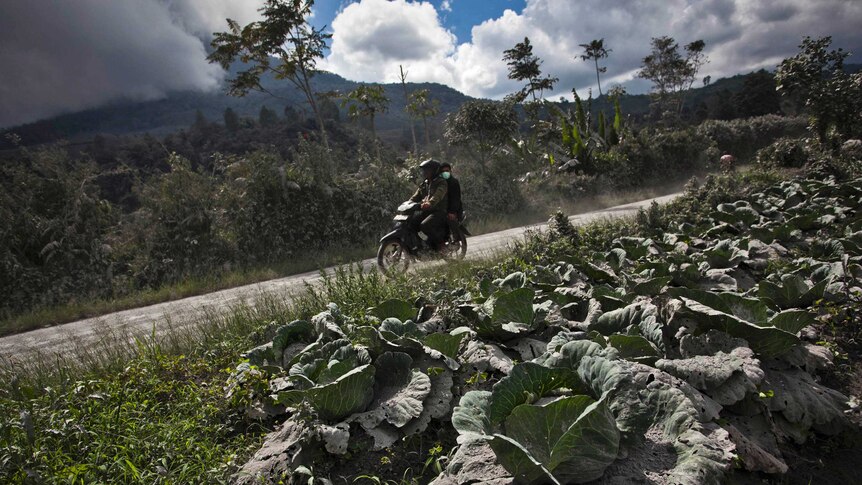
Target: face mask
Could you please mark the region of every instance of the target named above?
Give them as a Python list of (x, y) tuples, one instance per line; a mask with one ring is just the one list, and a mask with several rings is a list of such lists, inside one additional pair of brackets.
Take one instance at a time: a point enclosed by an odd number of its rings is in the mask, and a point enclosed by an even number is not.
[(441, 175), (442, 178), (448, 180), (450, 177), (451, 176), (450, 172), (443, 172)]

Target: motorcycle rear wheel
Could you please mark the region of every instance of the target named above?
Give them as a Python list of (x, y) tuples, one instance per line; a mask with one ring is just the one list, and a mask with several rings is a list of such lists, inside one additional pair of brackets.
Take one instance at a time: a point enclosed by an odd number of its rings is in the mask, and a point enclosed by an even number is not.
[(466, 254), (467, 248), (467, 242), (466, 235), (461, 232), (458, 236), (450, 237), (450, 240), (447, 244), (447, 249), (446, 254), (447, 258), (454, 259), (463, 260)]
[(409, 268), (410, 262), (410, 256), (402, 242), (396, 239), (386, 241), (381, 244), (378, 250), (377, 257), (377, 262), (379, 270), (385, 275), (391, 275), (405, 271)]

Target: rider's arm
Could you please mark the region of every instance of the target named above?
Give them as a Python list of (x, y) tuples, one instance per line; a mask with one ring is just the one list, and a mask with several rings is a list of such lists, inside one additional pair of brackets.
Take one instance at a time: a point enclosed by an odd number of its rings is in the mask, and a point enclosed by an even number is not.
[(408, 200), (412, 202), (421, 202), (423, 198), (423, 193), (421, 185), (416, 191)]
[(432, 187), (432, 192), (427, 202), (429, 203), (431, 208), (436, 208), (445, 197), (448, 189), (448, 185), (445, 181), (441, 180)]

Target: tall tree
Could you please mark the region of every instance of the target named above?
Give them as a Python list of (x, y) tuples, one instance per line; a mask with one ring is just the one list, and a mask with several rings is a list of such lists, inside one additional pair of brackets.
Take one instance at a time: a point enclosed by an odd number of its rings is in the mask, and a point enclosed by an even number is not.
[(602, 92), (600, 81), (600, 73), (605, 73), (608, 69), (605, 67), (600, 67), (598, 63), (600, 59), (607, 58), (612, 50), (604, 48), (604, 38), (596, 40), (593, 40), (586, 44), (579, 44), (580, 47), (584, 48), (585, 53), (579, 56), (583, 61), (594, 60), (596, 72), (598, 88), (601, 96)]
[(830, 36), (814, 39), (806, 36), (799, 47), (800, 51), (797, 55), (783, 60), (776, 71), (775, 77), (778, 92), (800, 103), (804, 103), (805, 109), (811, 116), (811, 127), (822, 141), (829, 139), (829, 133), (832, 129), (843, 138), (862, 136), (862, 72), (851, 74), (845, 72), (843, 66), (844, 60), (850, 53), (842, 49), (828, 50), (832, 42)]
[(270, 126), (275, 125), (278, 121), (278, 117), (274, 110), (268, 109), (265, 105), (261, 107), (258, 119), (260, 126)]
[(686, 54), (684, 58), (680, 52), (678, 43), (671, 37), (664, 36), (651, 39), (652, 50), (650, 54), (643, 59), (642, 67), (637, 76), (652, 81), (656, 104), (662, 115), (669, 112), (678, 116), (682, 111), (684, 100), (683, 92), (691, 87), (700, 69), (708, 60), (703, 51), (705, 44), (702, 40), (695, 41), (685, 46)]
[[(400, 74), (400, 78), (402, 86), (405, 99), (405, 109), (409, 114), (410, 97), (407, 88), (406, 81), (406, 77), (407, 73), (404, 71), (403, 66), (399, 65)], [(410, 129), (412, 137), (413, 143), (413, 150), (414, 156), (418, 156), (418, 144), (416, 136), (415, 127), (413, 122), (411, 119), (410, 125)]]
[(241, 27), (235, 20), (227, 19), (229, 32), (216, 32), (211, 43), (214, 50), (207, 58), (209, 62), (220, 64), (226, 71), (237, 59), (248, 67), (229, 80), (229, 94), (242, 97), (252, 90), (270, 92), (261, 84), (261, 77), (265, 74), (273, 74), (276, 79), (288, 81), (303, 93), (316, 119), (323, 143), (328, 148), (328, 140), (324, 123), (311, 83), (312, 77), (317, 73), (316, 62), (322, 57), (327, 41), (331, 36), (309, 25), (307, 19), (311, 14), (312, 0), (266, 0), (260, 10), (262, 19)]
[(480, 163), (483, 172), (487, 172), (489, 158), (502, 146), (512, 139), (512, 135), (517, 131), (518, 125), (517, 115), (511, 103), (482, 100), (474, 100), (466, 102), (455, 112), (448, 115), (445, 124), (445, 138), (454, 145), (465, 145), (471, 150), (474, 156)]
[(528, 37), (525, 37), (523, 43), (518, 43), (511, 49), (505, 49), (503, 59), (509, 67), (508, 78), (517, 81), (527, 81), (516, 99), (520, 102), (531, 96), (534, 102), (539, 100), (544, 90), (552, 90), (558, 79), (550, 76), (542, 77), (541, 68), (542, 61), (533, 54), (533, 48)]
[(430, 98), (430, 91), (427, 89), (421, 89), (410, 94), (410, 101), (406, 108), (414, 119), (421, 119), (423, 124), (426, 148), (430, 145), (430, 134), (428, 120), (439, 114), (440, 109), (438, 100)]
[(239, 117), (236, 113), (232, 108), (226, 108), (223, 114), (224, 124), (225, 122), (225, 128), (229, 131), (234, 132), (238, 130), (240, 126), (240, 122)]
[(342, 107), (347, 107), (349, 117), (356, 119), (364, 116), (369, 119), (373, 138), (379, 160), (380, 152), (376, 133), (375, 118), (378, 113), (385, 113), (388, 109), (389, 98), (386, 97), (384, 88), (379, 85), (372, 85), (362, 84), (342, 98)]

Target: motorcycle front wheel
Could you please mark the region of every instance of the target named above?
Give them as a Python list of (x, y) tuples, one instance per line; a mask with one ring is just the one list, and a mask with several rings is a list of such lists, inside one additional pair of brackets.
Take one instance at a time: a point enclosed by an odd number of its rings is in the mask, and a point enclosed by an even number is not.
[(377, 257), (378, 269), (385, 275), (391, 275), (405, 271), (409, 268), (410, 260), (410, 256), (403, 244), (399, 239), (385, 241), (381, 244), (378, 250)]

